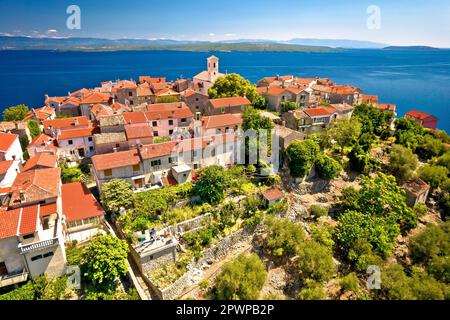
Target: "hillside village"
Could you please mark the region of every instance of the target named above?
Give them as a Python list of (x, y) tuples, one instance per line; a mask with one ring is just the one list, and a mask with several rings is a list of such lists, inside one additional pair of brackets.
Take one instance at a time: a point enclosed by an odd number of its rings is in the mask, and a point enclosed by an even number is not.
[[(419, 110), (411, 110), (402, 118), (397, 118), (396, 105), (351, 85), (339, 85), (327, 78), (303, 78), (277, 75), (263, 78), (254, 86), (237, 74), (220, 74), (219, 58), (212, 56), (206, 60), (206, 69), (191, 79), (168, 80), (162, 77), (140, 76), (138, 80), (118, 80), (102, 82), (97, 88), (83, 88), (66, 96), (53, 97), (46, 95), (43, 107), (24, 111), (21, 119), (0, 122), (0, 296), (11, 297), (44, 274), (48, 283), (67, 275), (67, 266), (80, 265), (90, 281), (82, 279), (81, 289), (64, 288), (58, 299), (356, 299), (448, 299), (448, 216), (450, 209), (450, 136), (438, 129), (438, 118)], [(90, 259), (96, 260), (95, 249), (121, 247), (123, 263), (106, 288), (98, 278), (92, 278)], [(373, 264), (382, 268), (382, 289), (371, 291), (366, 286), (367, 268)], [(428, 232), (447, 240), (431, 254), (421, 244)], [(238, 286), (251, 286), (245, 295), (237, 289), (233, 294), (223, 276), (228, 273)], [(256, 275), (253, 282), (232, 272), (246, 264)], [(249, 131), (255, 132), (258, 138), (269, 131), (268, 141), (252, 140)], [(253, 144), (259, 151), (253, 155), (250, 150)]]

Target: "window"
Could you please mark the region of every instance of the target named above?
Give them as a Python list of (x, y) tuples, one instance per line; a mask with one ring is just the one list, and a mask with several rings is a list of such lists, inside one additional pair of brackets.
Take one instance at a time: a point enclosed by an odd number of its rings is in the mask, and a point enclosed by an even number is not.
[(154, 131), (153, 134), (153, 136), (157, 137), (158, 135), (159, 137), (158, 131)]
[(225, 113), (225, 108), (223, 106), (221, 109), (221, 113)]
[(173, 131), (175, 130), (169, 130), (169, 134), (173, 134)]
[(156, 127), (157, 125), (157, 121), (153, 121), (152, 124), (153, 127)]
[(120, 144), (118, 143), (116, 143), (115, 147), (118, 148), (120, 148)]
[(199, 100), (198, 96), (197, 98), (194, 100), (198, 102)]
[(134, 105), (134, 101), (132, 99), (130, 102), (130, 105)]
[(187, 122), (187, 119), (186, 118), (182, 118), (181, 121), (181, 123), (183, 123)]
[(212, 149), (211, 154), (212, 157), (215, 157), (216, 155), (216, 149)]
[(92, 137), (88, 137), (88, 141), (91, 142), (93, 141), (93, 138)]
[(89, 149), (89, 151), (93, 152), (94, 151), (94, 147), (90, 146)]
[(140, 165), (138, 164), (134, 165), (133, 166), (133, 171), (136, 172), (140, 171)]
[(54, 252), (47, 252), (49, 253), (45, 253), (43, 256), (43, 258), (45, 258), (50, 257), (54, 255)]
[(170, 157), (169, 156), (168, 161), (171, 165), (171, 163), (176, 163), (177, 161), (177, 157)]
[(43, 256), (42, 255), (39, 255), (31, 257), (31, 261), (36, 261), (43, 258)]
[(134, 95), (133, 94), (130, 90), (129, 95), (130, 97)]
[(108, 177), (112, 176), (112, 169), (106, 169), (108, 170), (104, 170), (104, 176)]
[(71, 145), (73, 145), (73, 140), (68, 140), (68, 144)]
[(169, 120), (169, 125), (172, 126), (173, 124), (173, 120)]
[(30, 239), (34, 238), (34, 234), (26, 234), (28, 235), (24, 235), (23, 238), (24, 239)]
[(198, 169), (199, 165), (198, 164), (194, 164), (194, 170)]
[(159, 159), (157, 160), (153, 160), (151, 161), (151, 165), (152, 167), (156, 166), (160, 166), (161, 164), (161, 160)]

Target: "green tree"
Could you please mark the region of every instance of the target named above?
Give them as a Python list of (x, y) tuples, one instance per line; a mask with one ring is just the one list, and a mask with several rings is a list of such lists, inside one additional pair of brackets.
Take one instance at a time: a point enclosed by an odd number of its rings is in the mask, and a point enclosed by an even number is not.
[(358, 140), (361, 134), (362, 127), (361, 124), (357, 118), (353, 118), (349, 120), (347, 119), (339, 119), (335, 121), (328, 127), (326, 131), (328, 132), (326, 136), (330, 139), (334, 140), (341, 149), (341, 153), (343, 153), (345, 147), (350, 147), (354, 145)]
[(267, 274), (266, 267), (256, 254), (252, 254), (250, 255), (241, 255), (235, 260), (227, 263), (223, 266), (222, 271), (217, 277), (214, 292), (214, 297), (219, 300), (252, 300), (257, 299), (262, 288), (266, 280)]
[(34, 120), (29, 120), (27, 124), (27, 126), (30, 132), (31, 138), (33, 139), (40, 135), (41, 133), (41, 129), (38, 123)]
[(342, 170), (342, 167), (340, 163), (336, 160), (324, 154), (320, 154), (317, 158), (315, 162), (315, 166), (317, 174), (322, 178), (325, 179), (331, 180), (339, 176)]
[[(339, 246), (343, 251), (348, 253), (355, 245), (359, 241), (364, 240), (374, 248), (376, 252), (384, 256), (388, 256), (391, 252), (395, 244), (395, 238), (400, 234), (399, 226), (387, 219), (366, 214), (354, 211), (347, 211), (338, 217), (338, 224), (334, 232), (335, 237)], [(358, 257), (349, 257), (349, 260), (357, 260)]]
[(418, 157), (409, 149), (400, 145), (394, 145), (391, 150), (389, 168), (392, 174), (396, 177), (398, 182), (401, 183), (411, 179), (417, 167), (418, 163)]
[(310, 240), (302, 246), (300, 246), (297, 252), (298, 256), (297, 265), (299, 269), (300, 273), (303, 278), (312, 279), (318, 281), (324, 281), (328, 280), (336, 273), (336, 269), (334, 264), (332, 251), (329, 248), (314, 241)]
[(362, 146), (357, 143), (351, 150), (349, 154), (348, 154), (350, 166), (355, 171), (365, 174), (367, 174), (377, 170), (380, 166), (380, 162), (376, 159), (372, 158), (369, 152), (364, 150)]
[(449, 170), (450, 173), (450, 152), (447, 152), (441, 156), (439, 158), (438, 157), (434, 163), (435, 165), (445, 167)]
[(36, 296), (36, 292), (32, 281), (29, 281), (25, 283), (25, 284), (18, 288), (7, 293), (3, 294), (0, 295), (0, 301), (3, 300), (35, 300)]
[(69, 167), (66, 165), (62, 165), (61, 168), (61, 179), (63, 183), (68, 183), (81, 181), (82, 180), (84, 176), (82, 171), (80, 170), (78, 166), (73, 167)]
[(400, 224), (401, 230), (411, 229), (417, 225), (417, 218), (412, 210), (407, 205), (405, 201), (405, 191), (397, 185), (394, 177), (381, 173), (379, 173), (372, 177), (362, 177), (361, 180), (362, 187), (359, 193), (359, 207), (363, 209), (365, 213), (387, 218)]
[(440, 188), (438, 187), (443, 187), (447, 180), (448, 179), (449, 171), (446, 167), (438, 166), (431, 166), (427, 164), (420, 167), (418, 171), (418, 175), (421, 179), (430, 184), (433, 189)]
[(3, 117), (4, 121), (11, 121), (15, 122), (24, 120), (29, 110), (28, 106), (21, 104), (22, 105), (13, 106), (8, 108), (3, 111)]
[(444, 146), (441, 140), (435, 138), (430, 135), (427, 135), (423, 137), (422, 141), (418, 146), (416, 149), (416, 152), (421, 158), (426, 159), (430, 159), (434, 157), (439, 156), (444, 152)]
[(287, 153), (289, 158), (289, 166), (290, 172), (292, 177), (298, 178), (303, 177), (308, 174), (312, 167), (320, 151), (319, 145), (312, 140), (307, 140), (299, 141), (295, 141), (290, 144), (287, 149)]
[(272, 216), (268, 216), (264, 223), (265, 230), (267, 234), (263, 241), (263, 246), (268, 252), (268, 253), (274, 257), (290, 258), (297, 252), (297, 248), (303, 244), (305, 240), (305, 234), (301, 226), (298, 224), (293, 223), (287, 219), (279, 219)]
[(389, 125), (394, 117), (394, 113), (390, 112), (383, 111), (371, 105), (367, 104), (364, 104), (355, 106), (353, 116), (359, 120), (362, 126), (362, 134), (366, 133), (372, 136), (377, 136), (385, 138), (389, 135), (390, 130)]
[(132, 205), (133, 201), (133, 191), (131, 185), (125, 181), (121, 179), (113, 179), (101, 185), (102, 193), (101, 197), (102, 203), (108, 211), (113, 211), (118, 212), (120, 209), (122, 207), (126, 209)]
[(434, 225), (428, 225), (424, 231), (415, 236), (411, 239), (410, 248), (410, 253), (413, 260), (417, 263), (422, 263), (426, 264), (433, 258), (437, 256), (444, 256), (450, 254), (450, 222), (446, 222), (438, 226)]
[(221, 202), (225, 197), (225, 192), (227, 188), (230, 184), (229, 178), (225, 170), (222, 166), (212, 165), (214, 166), (205, 167), (199, 171), (198, 179), (195, 184), (193, 190), (193, 194), (199, 196), (202, 200), (211, 204), (217, 204)]
[(218, 78), (212, 87), (208, 91), (210, 99), (218, 98), (231, 97), (240, 97), (245, 96), (253, 103), (258, 102), (260, 96), (257, 91), (255, 86), (253, 85), (247, 80), (238, 74), (233, 73), (227, 75), (223, 77)]
[(93, 282), (97, 286), (106, 290), (109, 290), (115, 287), (115, 280), (120, 277), (125, 275), (127, 271), (127, 259), (128, 247), (126, 241), (117, 238), (110, 234), (99, 236), (92, 241), (86, 249), (85, 253), (86, 269), (85, 276)]

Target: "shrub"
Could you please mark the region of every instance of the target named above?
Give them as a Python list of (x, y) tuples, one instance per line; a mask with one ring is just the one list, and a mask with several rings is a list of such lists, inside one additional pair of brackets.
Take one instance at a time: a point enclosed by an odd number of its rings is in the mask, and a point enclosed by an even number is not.
[(249, 255), (241, 255), (235, 260), (227, 263), (223, 266), (222, 271), (217, 277), (214, 292), (214, 298), (218, 300), (253, 300), (258, 298), (260, 290), (261, 290), (266, 280), (267, 274), (266, 267), (256, 254)]
[(305, 281), (306, 285), (302, 288), (299, 294), (298, 298), (301, 300), (326, 300), (327, 296), (322, 284), (317, 282), (309, 279)]
[(328, 209), (322, 206), (318, 205), (311, 205), (310, 210), (311, 215), (317, 218), (324, 216), (328, 216)]
[(297, 252), (298, 254), (298, 258), (297, 263), (301, 276), (308, 279), (312, 279), (318, 281), (323, 281), (328, 280), (335, 274), (336, 270), (334, 263), (333, 258), (332, 252), (325, 246), (318, 243), (314, 241), (309, 241), (302, 246), (300, 246)]
[(356, 274), (357, 273), (351, 272), (353, 273), (350, 273), (340, 279), (339, 283), (342, 289), (346, 291), (351, 291), (355, 293), (358, 293), (359, 291), (359, 280)]
[(268, 216), (264, 223), (267, 236), (263, 241), (263, 245), (270, 254), (275, 257), (283, 257), (288, 258), (292, 256), (296, 253), (298, 247), (302, 245), (305, 239), (305, 235), (301, 226), (292, 222), (287, 219), (280, 219)]

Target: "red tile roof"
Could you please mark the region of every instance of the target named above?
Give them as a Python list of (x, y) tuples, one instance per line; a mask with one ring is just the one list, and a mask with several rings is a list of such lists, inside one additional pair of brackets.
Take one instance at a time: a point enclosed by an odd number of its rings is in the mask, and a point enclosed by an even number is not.
[(243, 120), (241, 116), (239, 115), (227, 114), (223, 114), (221, 115), (210, 116), (204, 117), (202, 119), (202, 123), (205, 129), (210, 129), (224, 127), (229, 126), (233, 126), (242, 124)]
[(42, 133), (34, 139), (29, 145), (29, 146), (36, 145), (42, 145), (48, 143), (52, 143), (54, 139), (50, 136), (43, 133)]
[(93, 127), (88, 127), (90, 128), (82, 128), (67, 130), (62, 131), (58, 134), (57, 139), (59, 140), (63, 140), (77, 138), (93, 136), (96, 133), (98, 133), (98, 129)]
[(184, 92), (181, 94), (185, 97), (189, 97), (193, 95), (197, 95), (195, 94), (201, 95), (207, 97), (207, 95), (201, 93), (190, 89), (189, 89)]
[(230, 98), (225, 98), (211, 99), (209, 100), (211, 104), (214, 108), (232, 107), (239, 106), (246, 106), (251, 105), (251, 102), (245, 97), (228, 97)]
[(34, 205), (32, 206), (23, 207), (20, 222), (19, 234), (22, 235), (31, 234), (37, 231), (37, 226), (38, 217), (39, 209), (39, 205)]
[(0, 152), (7, 152), (15, 141), (18, 139), (18, 135), (15, 134), (5, 133), (0, 132)]
[(178, 103), (153, 104), (147, 104), (147, 112), (145, 112), (146, 117), (148, 121), (155, 120), (167, 119), (172, 118), (188, 118), (193, 117), (192, 111), (186, 105), (183, 101)]
[(107, 103), (110, 101), (111, 97), (110, 95), (103, 93), (98, 92), (94, 92), (90, 94), (89, 94), (86, 96), (84, 96), (80, 103), (83, 104), (90, 104), (103, 103)]
[(362, 102), (368, 104), (377, 104), (378, 102), (378, 96), (374, 95), (363, 95), (362, 98)]
[(166, 156), (170, 156), (175, 149), (177, 142), (171, 141), (170, 142), (160, 143), (161, 144), (144, 145), (140, 150), (141, 157), (144, 159), (153, 159), (162, 157)]
[(40, 216), (41, 217), (45, 217), (58, 212), (57, 207), (57, 203), (55, 202), (53, 203), (42, 205), (40, 207), (40, 212), (39, 210)]
[(17, 236), (18, 232), (18, 228), (20, 217), (20, 216), (22, 209), (5, 210), (4, 208), (0, 208), (0, 239), (3, 239), (15, 236)]
[(15, 162), (11, 160), (9, 161), (0, 161), (0, 175), (2, 175), (6, 173), (12, 165)]
[(79, 126), (85, 126), (89, 125), (89, 123), (88, 118), (84, 116), (79, 116), (81, 117), (77, 117), (65, 118), (48, 120), (43, 122), (44, 129), (48, 129), (51, 125), (52, 128), (58, 129), (61, 129)]
[(360, 91), (361, 90), (357, 87), (345, 85), (343, 86), (332, 86), (331, 88), (333, 93), (341, 95), (346, 95), (355, 94), (355, 93)]
[(436, 118), (433, 115), (429, 114), (416, 110), (412, 110), (405, 113), (406, 116), (412, 117), (419, 120), (423, 120), (431, 117)]
[(124, 167), (139, 164), (140, 162), (140, 158), (137, 150), (133, 150), (125, 151), (106, 154), (96, 155), (92, 157), (92, 161), (94, 166), (97, 171), (101, 171), (109, 169)]
[(319, 107), (315, 108), (307, 108), (303, 110), (308, 116), (312, 117), (316, 117), (327, 116), (332, 115), (335, 111), (336, 113), (336, 109), (332, 107)]
[(125, 125), (125, 132), (128, 140), (131, 139), (146, 138), (151, 137), (153, 136), (153, 132), (151, 128), (146, 124), (141, 124), (143, 125)]
[(143, 124), (148, 122), (145, 112), (125, 112), (124, 114), (123, 112), (123, 117), (126, 123), (129, 124)]
[(40, 153), (35, 156), (30, 158), (26, 163), (22, 171), (27, 171), (32, 169), (38, 166), (43, 167), (51, 168), (55, 168), (57, 165), (57, 156), (55, 155), (48, 154), (44, 153)]
[[(58, 197), (59, 193), (60, 179), (60, 168), (49, 168), (47, 169), (26, 171), (18, 174), (11, 188), (11, 198), (10, 205), (40, 201), (53, 198)], [(25, 199), (21, 202), (21, 193), (24, 193)]]
[(70, 222), (89, 218), (103, 216), (104, 212), (102, 208), (95, 198), (89, 190), (83, 183), (79, 182), (73, 182), (75, 183), (63, 184), (62, 187), (62, 207), (63, 213), (66, 222)]
[(277, 188), (272, 188), (262, 192), (262, 195), (266, 200), (271, 201), (278, 200), (284, 198), (284, 194)]
[(396, 109), (396, 105), (394, 104), (380, 104), (379, 103), (378, 108), (382, 110), (395, 111)]

